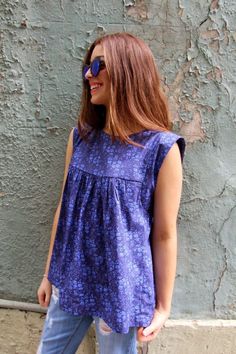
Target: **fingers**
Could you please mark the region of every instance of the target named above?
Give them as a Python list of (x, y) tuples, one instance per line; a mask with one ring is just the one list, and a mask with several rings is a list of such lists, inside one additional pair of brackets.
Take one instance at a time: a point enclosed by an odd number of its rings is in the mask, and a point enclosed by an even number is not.
[(40, 306), (45, 307), (45, 292), (39, 290), (38, 293), (38, 299)]
[(156, 338), (161, 329), (162, 328), (153, 329), (151, 333), (149, 329), (149, 331), (147, 335), (144, 335), (145, 331), (143, 334), (144, 329), (143, 327), (139, 327), (139, 329), (137, 331), (137, 337), (138, 341), (143, 342), (147, 342), (152, 340)]
[(51, 294), (48, 292), (40, 292), (38, 295), (38, 299), (40, 306), (44, 307), (48, 307), (49, 305)]
[(46, 292), (45, 301), (46, 302), (44, 302), (46, 307), (50, 306), (49, 305), (50, 300), (51, 296), (51, 291), (48, 289)]
[(138, 327), (137, 334), (138, 340), (142, 342), (145, 342), (153, 340), (158, 334), (161, 330), (165, 323), (168, 317), (169, 313), (167, 312), (162, 312), (156, 309), (155, 310), (152, 321), (151, 321), (150, 325), (145, 328), (143, 327)]
[(155, 332), (156, 327), (155, 329), (154, 325), (151, 325), (147, 327), (143, 330), (143, 334), (145, 337), (152, 334), (153, 332), (154, 330)]
[(51, 290), (51, 284), (43, 282), (42, 282), (39, 288), (37, 293), (38, 297), (38, 299), (40, 306), (44, 307), (48, 307), (50, 302), (52, 288)]

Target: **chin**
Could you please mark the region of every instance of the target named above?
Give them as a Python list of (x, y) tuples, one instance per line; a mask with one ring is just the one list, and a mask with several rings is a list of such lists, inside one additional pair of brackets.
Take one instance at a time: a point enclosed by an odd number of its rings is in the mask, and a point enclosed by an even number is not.
[(95, 105), (106, 105), (104, 101), (104, 100), (94, 97), (91, 97), (91, 103)]

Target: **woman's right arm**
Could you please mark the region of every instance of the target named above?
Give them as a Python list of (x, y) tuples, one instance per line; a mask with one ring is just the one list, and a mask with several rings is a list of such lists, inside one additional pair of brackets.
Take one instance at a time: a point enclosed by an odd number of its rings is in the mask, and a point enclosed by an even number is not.
[(51, 284), (47, 278), (48, 273), (52, 254), (54, 243), (57, 228), (61, 207), (62, 198), (65, 184), (68, 172), (68, 170), (71, 158), (73, 151), (73, 133), (74, 129), (72, 129), (69, 136), (67, 146), (65, 162), (64, 177), (60, 200), (54, 216), (50, 240), (49, 250), (46, 264), (44, 276), (39, 287), (37, 292), (39, 304), (43, 307), (47, 307), (49, 305), (51, 294), (52, 289)]

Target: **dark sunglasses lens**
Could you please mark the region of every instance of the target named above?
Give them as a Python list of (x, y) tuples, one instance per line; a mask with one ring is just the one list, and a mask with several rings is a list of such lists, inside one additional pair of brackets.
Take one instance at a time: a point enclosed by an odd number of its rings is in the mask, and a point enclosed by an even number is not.
[(89, 69), (89, 66), (88, 65), (84, 65), (82, 72), (83, 78), (86, 79), (86, 75)]
[(100, 68), (100, 61), (99, 59), (95, 59), (91, 64), (91, 71), (93, 76), (96, 77), (98, 75)]

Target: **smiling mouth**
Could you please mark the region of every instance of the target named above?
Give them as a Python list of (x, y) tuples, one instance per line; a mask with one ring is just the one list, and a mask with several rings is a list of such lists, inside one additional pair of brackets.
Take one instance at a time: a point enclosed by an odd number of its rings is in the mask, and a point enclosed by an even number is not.
[(95, 84), (90, 86), (90, 90), (91, 94), (95, 93), (102, 85), (103, 84)]

